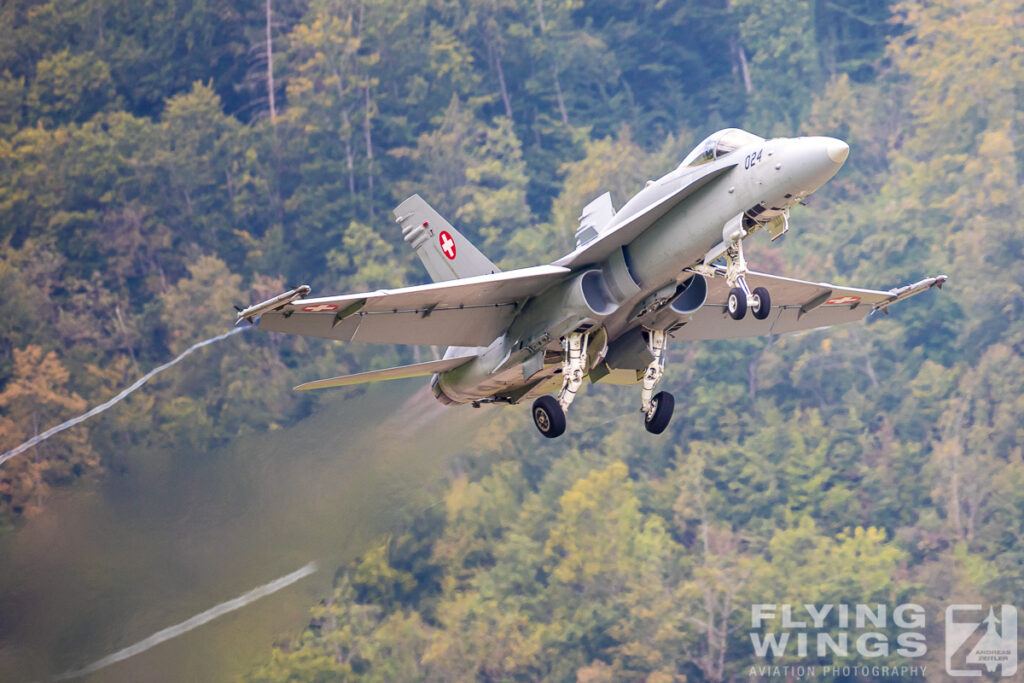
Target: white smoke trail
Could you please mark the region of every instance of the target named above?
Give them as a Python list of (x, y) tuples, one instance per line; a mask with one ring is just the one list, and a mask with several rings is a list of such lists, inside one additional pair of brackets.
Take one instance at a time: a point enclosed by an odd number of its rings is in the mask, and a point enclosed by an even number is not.
[(155, 375), (173, 366), (198, 349), (222, 340), (250, 327), (246, 326), (236, 328), (228, 332), (197, 343), (191, 346), (175, 358), (153, 369), (131, 385), (106, 402), (91, 409), (85, 413), (44, 431), (18, 446), (0, 455), (0, 465), (4, 464), (8, 459), (17, 455), (58, 433), (101, 413), (123, 400), (130, 394), (138, 389)]
[(132, 645), (100, 659), (86, 667), (59, 675), (53, 680), (65, 680), (88, 675), (115, 663), (119, 662), (141, 653), (157, 645), (201, 626), (218, 617), (245, 606), (274, 593), (316, 572), (318, 568), (315, 562), (311, 562), (298, 570), (254, 589), (238, 597), (215, 606), (180, 623), (162, 630)]

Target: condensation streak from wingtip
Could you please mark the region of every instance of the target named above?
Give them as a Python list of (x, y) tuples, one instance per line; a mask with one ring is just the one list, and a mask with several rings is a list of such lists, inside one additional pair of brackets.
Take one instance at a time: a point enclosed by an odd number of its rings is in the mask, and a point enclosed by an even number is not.
[(91, 409), (85, 413), (48, 429), (16, 447), (0, 455), (0, 467), (10, 458), (20, 454), (54, 435), (78, 424), (107, 410), (123, 400), (129, 395), (147, 383), (152, 377), (173, 366), (195, 351), (199, 349), (227, 338), (247, 329), (252, 326), (240, 326), (230, 331), (196, 343), (191, 346), (173, 359), (151, 370), (131, 385), (107, 401)]
[(138, 642), (100, 659), (85, 667), (56, 676), (51, 680), (65, 680), (82, 677), (139, 654), (169, 640), (201, 626), (223, 615), (236, 610), (274, 593), (316, 572), (319, 568), (314, 561), (289, 574), (257, 587), (231, 600), (221, 603), (182, 622), (157, 632)]

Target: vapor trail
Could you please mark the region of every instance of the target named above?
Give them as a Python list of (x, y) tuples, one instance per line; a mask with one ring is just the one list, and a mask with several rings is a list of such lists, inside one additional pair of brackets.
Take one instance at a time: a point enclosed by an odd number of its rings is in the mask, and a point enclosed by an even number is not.
[(218, 617), (252, 603), (263, 597), (270, 595), (316, 572), (318, 568), (315, 562), (311, 562), (298, 570), (256, 588), (236, 598), (219, 604), (180, 623), (162, 630), (132, 645), (100, 659), (86, 667), (59, 675), (53, 680), (65, 680), (87, 675), (141, 653), (157, 645), (205, 624)]
[(197, 343), (191, 346), (175, 358), (153, 369), (131, 385), (106, 402), (91, 409), (85, 413), (44, 431), (18, 446), (0, 455), (0, 465), (4, 464), (8, 459), (17, 455), (58, 433), (82, 422), (105, 411), (122, 400), (142, 386), (151, 378), (157, 374), (175, 365), (196, 350), (224, 339), (250, 327), (245, 326), (236, 328), (228, 332)]

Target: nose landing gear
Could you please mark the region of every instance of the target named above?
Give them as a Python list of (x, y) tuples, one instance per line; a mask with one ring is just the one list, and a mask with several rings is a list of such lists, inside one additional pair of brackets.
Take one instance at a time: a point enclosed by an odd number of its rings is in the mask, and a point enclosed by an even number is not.
[(752, 301), (750, 308), (751, 313), (759, 320), (763, 320), (767, 318), (771, 309), (771, 301), (769, 293), (767, 289), (763, 287), (758, 287), (753, 290), (751, 295)]
[(740, 320), (744, 318), (746, 314), (748, 306), (746, 293), (742, 287), (735, 287), (730, 290), (727, 302), (727, 309), (730, 316), (733, 320)]
[(725, 275), (727, 284), (731, 287), (727, 301), (727, 312), (733, 320), (742, 320), (749, 309), (756, 319), (763, 320), (769, 316), (771, 309), (771, 300), (768, 290), (763, 287), (758, 287), (751, 291), (746, 283), (747, 266), (743, 253), (742, 240), (737, 240), (726, 249), (725, 256), (727, 262)]

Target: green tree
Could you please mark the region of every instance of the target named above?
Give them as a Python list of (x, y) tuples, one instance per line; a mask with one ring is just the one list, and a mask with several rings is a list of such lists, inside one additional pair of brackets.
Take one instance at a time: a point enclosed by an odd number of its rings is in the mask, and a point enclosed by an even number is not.
[(38, 121), (50, 126), (63, 123), (85, 121), (97, 112), (116, 105), (116, 94), (108, 65), (90, 53), (74, 55), (65, 49), (39, 61), (36, 66), (36, 72), (27, 93), (25, 102), (30, 121)]
[(235, 155), (230, 142), (240, 123), (222, 112), (220, 98), (210, 86), (196, 81), (190, 91), (169, 99), (162, 114), (160, 128), (161, 142), (154, 160), (167, 189), (160, 208), (178, 244), (194, 243), (209, 252), (235, 245), (235, 235), (225, 187), (229, 180), (228, 171)]
[(825, 80), (819, 58), (814, 13), (816, 4), (810, 0), (773, 0), (769, 3), (746, 0), (734, 0), (731, 4), (739, 16), (739, 33), (742, 49), (750, 51), (749, 65), (750, 95), (748, 100), (747, 125), (756, 132), (767, 137), (793, 135), (806, 115), (813, 94), (823, 86)]
[(12, 136), (22, 124), (22, 111), (26, 90), (24, 77), (13, 77), (10, 71), (0, 72), (0, 136), (7, 138)]
[[(0, 449), (5, 451), (83, 411), (87, 404), (79, 395), (65, 389), (70, 375), (54, 351), (44, 352), (40, 346), (31, 345), (14, 352), (13, 374), (0, 394)], [(30, 514), (40, 509), (47, 494), (53, 486), (67, 483), (99, 466), (99, 458), (90, 445), (87, 427), (77, 427), (43, 442), (21, 455), (8, 460), (0, 469), (0, 513), (17, 515)]]
[(559, 193), (552, 203), (549, 220), (518, 230), (511, 236), (507, 249), (508, 259), (520, 265), (553, 260), (573, 249), (579, 214), (585, 205), (606, 191), (611, 191), (613, 202), (623, 203), (640, 189), (644, 181), (672, 169), (681, 154), (679, 142), (671, 136), (664, 140), (660, 148), (652, 152), (646, 151), (635, 142), (629, 127), (622, 127), (615, 137), (583, 141), (585, 156), (577, 161), (558, 162), (562, 177)]
[(526, 202), (526, 177), (520, 144), (508, 120), (499, 118), (491, 127), (477, 119), (469, 107), (453, 97), (439, 126), (431, 132), (420, 135), (415, 147), (393, 150), (393, 155), (411, 160), (417, 169), (412, 179), (401, 184), (402, 193), (418, 192), (440, 212), (495, 259), (500, 260), (504, 253), (503, 241), (531, 222), (532, 218)]

